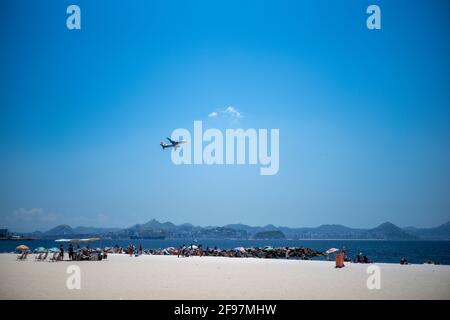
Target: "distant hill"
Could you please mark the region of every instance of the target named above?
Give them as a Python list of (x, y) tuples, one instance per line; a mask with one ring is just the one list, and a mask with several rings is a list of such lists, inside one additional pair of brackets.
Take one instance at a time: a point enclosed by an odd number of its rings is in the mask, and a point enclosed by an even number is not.
[(431, 228), (422, 228), (408, 227), (404, 229), (406, 232), (422, 239), (429, 240), (450, 240), (450, 221), (446, 223), (437, 227)]
[(43, 233), (44, 236), (50, 236), (69, 235), (73, 235), (74, 233), (74, 231), (70, 226), (66, 225), (60, 225)]
[(450, 240), (450, 222), (434, 228), (420, 228), (408, 227), (403, 229), (389, 222), (384, 223), (372, 229), (357, 229), (335, 224), (327, 224), (316, 227), (293, 228), (287, 227), (277, 227), (271, 224), (264, 226), (251, 226), (243, 224), (229, 224), (222, 227), (215, 226), (201, 227), (187, 223), (176, 225), (170, 222), (162, 223), (152, 218), (147, 223), (134, 225), (128, 228), (119, 229), (115, 228), (77, 227), (73, 228), (68, 225), (59, 225), (45, 232), (35, 232), (27, 234), (35, 238), (80, 237), (99, 236), (111, 238), (147, 237), (160, 236), (175, 239), (258, 239), (264, 237), (270, 238), (307, 239), (370, 239), (393, 240)]
[(305, 228), (276, 227), (273, 225), (267, 225), (263, 227), (254, 227), (242, 224), (230, 224), (225, 227), (227, 227), (239, 230), (245, 230), (250, 234), (254, 234), (265, 231), (279, 231), (283, 233), (286, 238), (297, 239), (358, 239), (362, 237), (367, 230), (361, 229), (355, 229), (339, 225), (323, 225), (313, 228)]
[(366, 237), (370, 239), (396, 240), (418, 240), (418, 237), (410, 234), (405, 231), (397, 226), (389, 222), (386, 222), (375, 228), (371, 229), (366, 232)]
[(147, 231), (151, 230), (168, 231), (174, 230), (178, 227), (177, 226), (170, 222), (161, 223), (154, 219), (151, 220), (144, 224), (138, 224), (129, 228), (129, 230), (138, 231)]
[(280, 231), (264, 231), (256, 233), (253, 237), (255, 239), (285, 239), (285, 235)]
[(153, 229), (158, 229), (167, 231), (176, 229), (176, 225), (170, 222), (161, 223), (154, 219), (153, 219), (148, 222), (144, 224), (140, 225), (140, 228), (144, 230)]
[(270, 224), (262, 227), (260, 226), (251, 226), (243, 224), (228, 224), (223, 227), (228, 228), (236, 230), (242, 230), (247, 232), (251, 234), (254, 234), (259, 232), (268, 231), (275, 231), (279, 229), (273, 225)]

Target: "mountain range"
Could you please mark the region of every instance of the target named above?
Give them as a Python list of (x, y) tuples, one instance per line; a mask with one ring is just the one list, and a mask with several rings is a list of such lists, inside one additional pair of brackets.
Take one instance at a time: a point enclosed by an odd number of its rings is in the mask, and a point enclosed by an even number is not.
[(177, 225), (170, 222), (162, 223), (153, 219), (144, 224), (137, 224), (127, 228), (111, 228), (79, 227), (73, 228), (67, 225), (60, 225), (45, 232), (35, 232), (25, 235), (38, 238), (80, 237), (99, 236), (107, 238), (120, 239), (145, 237), (160, 237), (176, 239), (188, 238), (199, 239), (259, 239), (264, 236), (274, 239), (365, 239), (392, 240), (450, 240), (450, 221), (435, 228), (419, 228), (411, 227), (401, 228), (389, 222), (384, 223), (374, 228), (368, 229), (351, 228), (346, 226), (333, 224), (314, 227), (293, 228), (289, 227), (277, 227), (271, 224), (261, 227), (242, 224), (230, 224), (220, 227), (216, 226), (200, 227), (188, 223)]

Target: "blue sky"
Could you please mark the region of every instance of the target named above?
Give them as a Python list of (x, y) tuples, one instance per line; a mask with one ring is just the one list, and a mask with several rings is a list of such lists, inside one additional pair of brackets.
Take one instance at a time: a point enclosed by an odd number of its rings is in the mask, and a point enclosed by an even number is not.
[[(2, 43), (0, 54), (0, 225), (19, 231), (44, 230), (59, 224), (123, 227), (153, 219), (202, 225), (220, 225), (238, 222), (255, 225), (315, 226), (326, 223), (336, 223), (356, 227), (371, 227), (388, 220), (402, 226), (434, 226), (450, 220), (450, 182), (449, 5), (447, 1), (176, 1), (63, 1), (59, 0), (29, 1), (7, 1), (0, 12), (0, 36)], [(193, 120), (202, 120), (206, 127), (225, 128), (231, 124), (224, 118), (210, 119), (207, 114), (233, 105), (243, 115), (238, 125), (243, 128), (280, 128), (280, 170), (276, 176), (259, 176), (259, 166), (175, 166), (157, 144), (177, 127), (192, 130)], [(382, 8), (382, 30), (370, 31), (366, 28), (366, 7), (374, 2)], [(82, 30), (69, 31), (66, 27), (66, 7), (74, 3), (81, 7)]]

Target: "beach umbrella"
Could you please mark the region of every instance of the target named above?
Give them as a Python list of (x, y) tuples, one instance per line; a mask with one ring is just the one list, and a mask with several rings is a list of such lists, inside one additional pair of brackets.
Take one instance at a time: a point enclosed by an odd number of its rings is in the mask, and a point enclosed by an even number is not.
[(29, 249), (29, 247), (25, 245), (20, 245), (16, 247), (16, 251), (28, 251)]
[(51, 248), (48, 250), (48, 251), (53, 253), (61, 251), (57, 248), (55, 247)]
[(235, 250), (233, 251), (241, 252), (245, 252), (245, 248), (243, 247), (237, 247), (233, 249)]
[(339, 249), (335, 248), (331, 248), (329, 249), (324, 253), (329, 254), (339, 251)]
[(192, 244), (191, 249), (198, 249), (198, 246), (194, 245), (193, 246)]
[(273, 251), (274, 249), (270, 246), (266, 246), (266, 248), (265, 246), (263, 250), (266, 251)]
[(35, 249), (34, 252), (37, 253), (42, 253), (48, 251), (43, 247), (39, 247)]

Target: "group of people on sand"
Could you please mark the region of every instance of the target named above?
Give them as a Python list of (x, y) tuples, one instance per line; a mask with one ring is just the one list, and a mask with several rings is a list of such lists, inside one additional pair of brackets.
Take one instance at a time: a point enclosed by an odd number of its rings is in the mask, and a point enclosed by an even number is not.
[(132, 244), (130, 244), (125, 250), (121, 248), (117, 245), (112, 248), (112, 253), (125, 253), (131, 256), (135, 255), (136, 256), (142, 255), (144, 252), (142, 245), (140, 244), (138, 248), (137, 248)]
[[(81, 248), (78, 244), (76, 250), (70, 242), (67, 249), (68, 257), (70, 261), (93, 260), (100, 260), (107, 259), (107, 251), (99, 249), (89, 249), (89, 245), (85, 247)], [(58, 260), (64, 260), (65, 250), (64, 246), (65, 245), (61, 244), (59, 250), (59, 255)]]
[[(75, 260), (74, 249), (72, 244), (71, 242), (68, 246), (68, 251), (67, 249), (69, 260)], [(60, 248), (60, 259), (63, 260), (64, 258), (64, 247), (61, 243)], [(78, 244), (77, 247), (77, 251), (81, 249), (80, 248)]]
[(367, 256), (362, 254), (361, 251), (356, 257), (355, 263), (371, 263)]
[(202, 245), (195, 246), (192, 244), (189, 246), (188, 247), (184, 244), (178, 248), (177, 253), (177, 257), (182, 257), (197, 256), (202, 257), (204, 254)]
[(141, 243), (137, 248), (134, 244), (131, 244), (124, 248), (123, 248), (118, 245), (108, 249), (108, 252), (122, 254), (128, 254), (131, 258), (133, 255), (137, 257), (143, 254), (150, 255), (177, 255), (177, 257), (184, 257), (197, 256), (201, 257), (206, 256), (235, 257), (274, 258), (283, 258), (288, 259), (290, 258), (308, 260), (312, 257), (320, 256), (324, 253), (305, 247), (288, 247), (274, 248), (267, 246), (263, 248), (255, 247), (246, 248), (240, 247), (232, 249), (221, 249), (216, 246), (203, 248), (202, 244), (195, 245), (193, 244), (188, 245), (184, 244), (180, 245), (178, 248), (170, 247), (163, 249), (155, 249), (143, 250)]
[[(400, 261), (400, 264), (403, 265), (408, 265), (410, 264), (408, 260), (406, 258), (402, 258)], [(433, 262), (433, 261), (429, 259), (430, 260), (428, 260), (423, 264), (431, 264), (438, 265), (441, 263), (437, 262)]]

